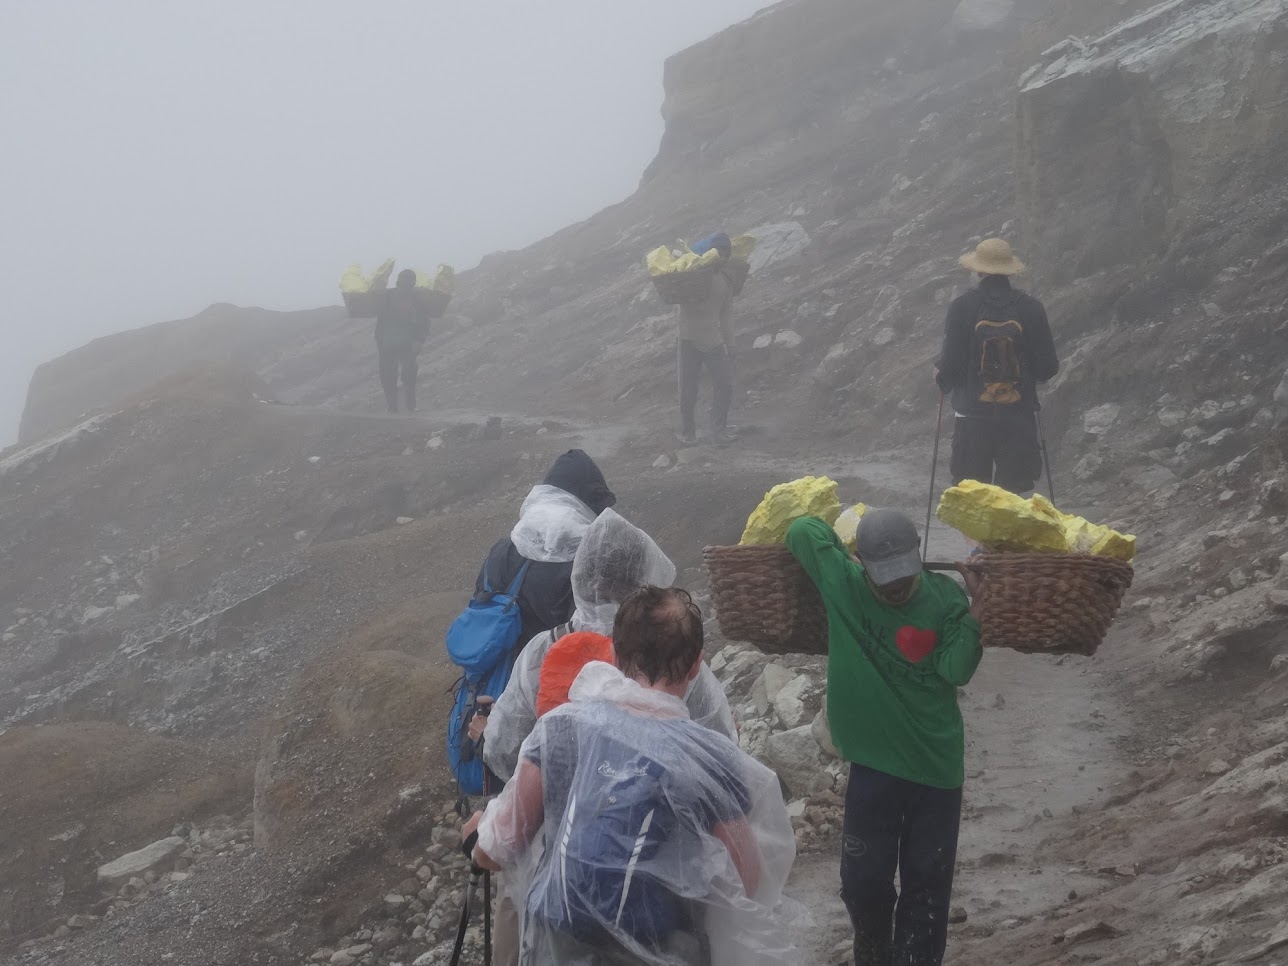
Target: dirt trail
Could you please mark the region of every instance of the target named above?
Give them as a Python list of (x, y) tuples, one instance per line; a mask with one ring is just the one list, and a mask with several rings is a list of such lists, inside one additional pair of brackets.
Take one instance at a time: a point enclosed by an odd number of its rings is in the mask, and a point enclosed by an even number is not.
[[(1104, 667), (1091, 658), (1056, 659), (989, 649), (973, 682), (963, 690), (962, 705), (967, 731), (967, 780), (954, 905), (967, 913), (966, 922), (954, 924), (950, 947), (1033, 918), (1065, 902), (1071, 892), (1089, 896), (1106, 888), (1109, 878), (1042, 855), (1040, 845), (1059, 825), (1101, 797), (1127, 772), (1116, 743), (1131, 730), (1130, 717)], [(861, 459), (851, 454), (797, 454), (795, 441), (753, 424), (743, 443), (730, 447), (699, 446), (682, 452), (672, 474), (699, 474), (734, 481), (767, 474), (786, 480), (809, 472), (837, 479), (843, 500), (858, 500), (903, 510), (921, 525), (925, 521), (929, 455), (918, 449), (874, 453)], [(831, 849), (798, 857), (788, 893), (804, 907), (796, 930), (808, 964), (835, 962), (852, 935), (839, 892), (839, 833)], [(610, 463), (640, 460), (639, 428), (621, 425), (578, 426), (563, 423), (581, 444)], [(932, 520), (929, 558), (954, 561), (968, 553), (968, 543), (957, 531)], [(945, 445), (937, 477), (939, 489), (949, 485)], [(651, 441), (666, 437), (654, 426), (643, 430)]]

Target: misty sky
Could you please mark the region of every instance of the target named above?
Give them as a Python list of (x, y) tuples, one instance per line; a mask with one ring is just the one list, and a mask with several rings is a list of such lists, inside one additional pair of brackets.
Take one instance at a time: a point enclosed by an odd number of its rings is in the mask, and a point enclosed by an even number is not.
[(279, 309), (338, 303), (337, 279), (345, 264), (397, 256), (404, 266), (450, 262), (465, 269), (488, 251), (522, 246), (630, 194), (659, 143), (663, 59), (769, 4), (767, 0), (556, 0), (377, 0), (373, 2), (246, 0), (200, 3), (190, 0), (0, 0), (0, 128), (5, 146), (0, 157), (0, 282), (4, 294), (0, 320), (0, 446), (13, 441), (30, 374), (35, 365), (101, 334), (196, 313), (216, 300)]

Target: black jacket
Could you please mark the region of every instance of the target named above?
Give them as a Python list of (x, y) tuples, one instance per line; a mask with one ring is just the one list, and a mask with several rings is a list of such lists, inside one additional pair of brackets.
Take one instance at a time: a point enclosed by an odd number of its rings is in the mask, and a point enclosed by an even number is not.
[[(942, 350), (938, 361), (940, 390), (951, 394), (953, 407), (958, 414), (969, 416), (989, 415), (996, 408), (1034, 411), (1038, 409), (1037, 385), (1053, 378), (1059, 372), (1059, 363), (1045, 309), (1038, 299), (1012, 286), (1007, 276), (991, 275), (983, 277), (977, 286), (955, 299), (948, 309)], [(1004, 407), (981, 402), (969, 386), (973, 367), (978, 362), (973, 358), (974, 332), (976, 324), (988, 315), (999, 321), (1015, 320), (1024, 328), (1023, 371), (1026, 377), (1021, 389), (1021, 402)]]
[[(529, 566), (519, 596), (519, 605), (522, 622), (520, 648), (526, 645), (532, 638), (570, 620), (574, 609), (571, 579), (573, 561), (554, 562), (532, 561)], [(571, 450), (557, 458), (542, 483), (567, 491), (582, 501), (597, 515), (615, 503), (616, 499), (599, 468), (583, 450)], [(476, 595), (483, 593), (485, 576), (494, 592), (503, 592), (518, 574), (525, 561), (508, 536), (498, 541), (491, 549), (476, 579)]]
[(385, 291), (378, 310), (375, 331), (377, 344), (391, 348), (408, 348), (427, 339), (430, 328), (430, 320), (428, 312), (414, 290), (393, 288)]

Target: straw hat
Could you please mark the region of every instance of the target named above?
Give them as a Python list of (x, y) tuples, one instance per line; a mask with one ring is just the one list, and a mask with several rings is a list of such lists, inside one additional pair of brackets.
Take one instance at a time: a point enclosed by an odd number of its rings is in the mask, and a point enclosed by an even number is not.
[(974, 251), (963, 256), (958, 260), (962, 266), (974, 272), (985, 275), (1013, 275), (1024, 272), (1025, 264), (1015, 257), (1010, 246), (1005, 240), (998, 238), (989, 238), (979, 243)]

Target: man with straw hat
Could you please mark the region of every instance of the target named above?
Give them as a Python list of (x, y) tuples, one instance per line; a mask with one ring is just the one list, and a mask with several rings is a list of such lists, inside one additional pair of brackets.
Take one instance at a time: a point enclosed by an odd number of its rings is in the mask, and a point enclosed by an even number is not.
[(955, 415), (950, 469), (954, 484), (969, 479), (998, 486), (1024, 496), (1033, 491), (1042, 471), (1042, 456), (1036, 414), (1040, 407), (1036, 387), (1057, 375), (1059, 364), (1045, 309), (1038, 299), (1012, 286), (1011, 278), (1026, 268), (1004, 239), (988, 238), (959, 260), (962, 266), (980, 275), (979, 284), (954, 300), (948, 309), (942, 350), (937, 366), (936, 381), (942, 393), (950, 395)]

